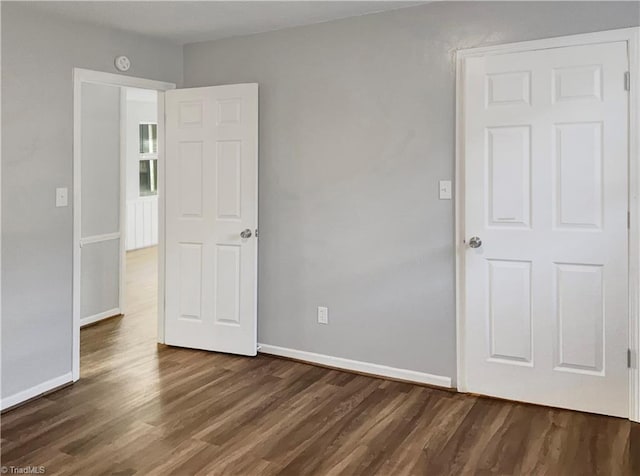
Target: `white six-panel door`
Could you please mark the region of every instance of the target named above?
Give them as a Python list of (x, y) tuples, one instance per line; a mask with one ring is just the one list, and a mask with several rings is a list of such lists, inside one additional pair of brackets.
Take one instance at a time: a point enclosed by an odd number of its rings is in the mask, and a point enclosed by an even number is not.
[(165, 342), (171, 345), (256, 356), (257, 334), (257, 204), (258, 84), (253, 84), (233, 85), (173, 90), (166, 93), (166, 138), (165, 205), (166, 221)]
[[(465, 319), (464, 348), (467, 391), (529, 402), (619, 416), (628, 415), (628, 381), (627, 358), (628, 336), (628, 94), (623, 84), (628, 65), (626, 43), (620, 42), (467, 58), (464, 71), (465, 223)], [(474, 235), (482, 244), (475, 249), (468, 245)]]

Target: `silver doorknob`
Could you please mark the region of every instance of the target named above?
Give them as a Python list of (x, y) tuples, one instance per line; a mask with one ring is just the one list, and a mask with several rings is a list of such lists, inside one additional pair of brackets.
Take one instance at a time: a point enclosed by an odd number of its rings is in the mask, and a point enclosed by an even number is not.
[(482, 245), (482, 241), (479, 237), (475, 236), (473, 237), (471, 237), (469, 241), (469, 246), (472, 248), (478, 248)]
[(240, 234), (241, 238), (246, 239), (251, 237), (252, 235), (252, 231), (249, 229), (244, 229)]

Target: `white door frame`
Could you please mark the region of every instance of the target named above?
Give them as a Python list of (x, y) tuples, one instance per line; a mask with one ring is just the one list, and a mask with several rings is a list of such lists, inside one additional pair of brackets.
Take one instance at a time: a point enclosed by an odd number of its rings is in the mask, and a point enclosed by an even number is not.
[[(640, 55), (640, 27), (630, 28), (499, 45), (460, 50), (456, 51), (456, 148), (455, 199), (456, 228), (455, 232), (456, 254), (456, 312), (457, 346), (457, 385), (460, 392), (467, 392), (464, 342), (465, 332), (465, 257), (466, 253), (465, 236), (465, 199), (464, 192), (465, 164), (464, 121), (465, 106), (464, 97), (464, 66), (467, 58), (572, 46), (625, 41), (628, 47), (629, 67), (631, 81), (629, 99), (629, 210), (630, 216), (629, 239), (629, 348), (631, 352), (631, 367), (629, 371), (629, 419), (640, 422), (640, 368), (638, 354), (640, 347), (640, 324), (639, 320), (640, 298), (640, 134), (640, 66), (638, 59)], [(623, 88), (624, 78), (620, 77), (620, 83)]]
[[(82, 83), (90, 83), (121, 87), (127, 87), (158, 90), (158, 235), (158, 342), (164, 342), (164, 226), (164, 146), (164, 92), (176, 88), (174, 83), (165, 82), (78, 68), (73, 69), (74, 97), (73, 122), (73, 283), (72, 356), (72, 377), (74, 382), (80, 378), (80, 320), (81, 230), (81, 100)], [(119, 313), (124, 313), (126, 247), (123, 232), (126, 226), (126, 155), (121, 142), (120, 151), (120, 232), (97, 237), (93, 242), (111, 239), (120, 239), (120, 254)], [(120, 129), (122, 134), (124, 126), (121, 122)]]

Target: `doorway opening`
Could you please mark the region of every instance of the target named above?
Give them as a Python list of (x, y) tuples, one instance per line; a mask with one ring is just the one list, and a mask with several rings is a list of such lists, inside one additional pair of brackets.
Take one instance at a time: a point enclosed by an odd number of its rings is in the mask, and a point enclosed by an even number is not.
[(162, 168), (164, 91), (175, 88), (173, 84), (112, 74), (76, 69), (74, 73), (74, 252), (73, 285), (73, 381), (80, 378), (80, 346), (82, 340), (83, 354), (103, 351), (100, 340), (92, 338), (92, 325), (109, 326), (109, 334), (133, 346), (145, 340), (163, 341), (164, 331), (162, 271), (163, 267)]
[[(94, 338), (98, 333), (104, 337), (105, 330), (120, 343), (154, 342), (156, 338), (157, 304), (158, 184), (158, 138), (157, 129), (158, 93), (154, 90), (85, 83), (82, 87), (82, 109), (81, 113), (83, 146), (81, 158), (81, 188), (85, 213), (81, 218), (81, 291), (80, 295), (81, 357), (104, 351), (103, 340)], [(103, 200), (106, 196), (114, 199), (117, 193), (121, 197), (124, 188), (124, 208), (115, 200)], [(92, 233), (92, 227), (107, 232), (101, 235)], [(101, 220), (94, 220), (89, 214), (101, 214)], [(101, 329), (93, 329), (99, 322)]]
[[(257, 271), (258, 85), (254, 83), (175, 90), (173, 84), (92, 71), (76, 69), (74, 79), (74, 232), (72, 381), (80, 378), (80, 330), (85, 315), (95, 321), (114, 315), (127, 314), (125, 269), (127, 265), (126, 250), (153, 246), (153, 205), (146, 203), (157, 196), (157, 274), (150, 272), (157, 280), (157, 342), (177, 346), (254, 356), (257, 352)], [(142, 217), (139, 221), (132, 211), (127, 219), (127, 154), (121, 141), (111, 140), (127, 121), (116, 121), (126, 106), (122, 106), (122, 87), (157, 91), (157, 123), (150, 117), (133, 120), (133, 177), (135, 202), (141, 201)], [(145, 223), (145, 206), (151, 225), (150, 231), (127, 231), (127, 221)], [(125, 96), (145, 96), (148, 92), (128, 92)], [(144, 286), (154, 287), (151, 278)], [(210, 288), (214, 293), (200, 291)]]

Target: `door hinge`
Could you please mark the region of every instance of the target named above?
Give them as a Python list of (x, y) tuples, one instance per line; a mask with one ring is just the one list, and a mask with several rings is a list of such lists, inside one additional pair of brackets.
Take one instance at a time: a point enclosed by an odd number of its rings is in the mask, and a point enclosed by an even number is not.
[(629, 210), (627, 213), (627, 223), (628, 229), (630, 229), (631, 221), (631, 216)]
[(255, 232), (255, 237), (258, 238), (259, 236), (259, 231), (256, 227)]
[(624, 75), (624, 87), (626, 91), (630, 91), (630, 73), (628, 70)]
[(627, 351), (627, 366), (630, 370), (631, 369), (633, 364), (633, 361), (632, 357), (633, 357), (631, 348), (630, 350), (629, 348)]

